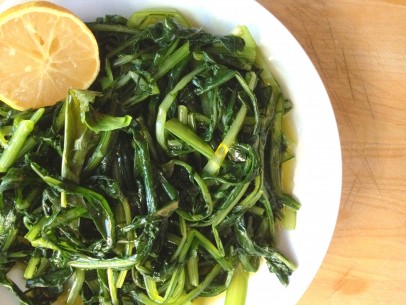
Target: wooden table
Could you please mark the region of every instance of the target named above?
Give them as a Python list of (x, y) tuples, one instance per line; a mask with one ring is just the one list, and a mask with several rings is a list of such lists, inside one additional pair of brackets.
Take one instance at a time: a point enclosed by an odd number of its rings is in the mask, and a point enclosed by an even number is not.
[(308, 290), (300, 301), (299, 305), (383, 305), (406, 304), (406, 0), (258, 0), (290, 30), (311, 58), (326, 87), (335, 112), (341, 139), (343, 159), (343, 184), (341, 205), (336, 230), (324, 262)]

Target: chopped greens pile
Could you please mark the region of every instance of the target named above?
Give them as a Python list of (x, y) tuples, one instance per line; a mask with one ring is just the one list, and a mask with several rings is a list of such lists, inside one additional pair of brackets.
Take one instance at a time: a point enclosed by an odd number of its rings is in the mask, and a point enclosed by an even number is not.
[[(227, 290), (226, 305), (244, 304), (248, 272), (256, 272), (263, 257), (269, 269), (285, 285), (296, 266), (276, 248), (276, 230), (286, 210), (298, 210), (300, 203), (281, 190), (281, 163), (293, 157), (282, 131), (282, 118), (291, 107), (269, 71), (261, 65), (256, 45), (246, 27), (239, 26), (232, 35), (219, 36), (191, 27), (179, 13), (173, 11), (153, 12), (137, 12), (128, 20), (119, 16), (106, 16), (88, 24), (98, 40), (103, 71), (88, 91), (71, 90), (65, 101), (49, 108), (20, 112), (1, 104), (0, 109), (0, 282), (16, 294), (21, 304), (50, 305), (66, 290), (67, 304), (74, 304), (79, 296), (84, 304), (166, 304), (175, 305), (190, 304), (196, 298), (216, 295)], [(6, 273), (17, 264), (24, 267), (27, 291), (22, 292)]]

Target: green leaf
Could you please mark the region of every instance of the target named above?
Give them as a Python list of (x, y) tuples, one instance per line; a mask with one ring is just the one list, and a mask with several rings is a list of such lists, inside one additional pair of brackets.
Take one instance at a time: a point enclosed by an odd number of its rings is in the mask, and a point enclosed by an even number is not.
[(104, 131), (110, 131), (123, 128), (128, 126), (131, 122), (132, 118), (131, 116), (127, 115), (123, 117), (117, 117), (92, 111), (87, 111), (86, 116), (85, 123), (88, 128), (97, 133)]
[(78, 183), (80, 179), (80, 175), (88, 153), (95, 145), (98, 137), (94, 132), (89, 129), (85, 123), (85, 114), (89, 107), (89, 103), (93, 101), (97, 93), (88, 91), (78, 90), (70, 90), (65, 102), (65, 118), (64, 141), (63, 152), (62, 157), (61, 176), (66, 179)]

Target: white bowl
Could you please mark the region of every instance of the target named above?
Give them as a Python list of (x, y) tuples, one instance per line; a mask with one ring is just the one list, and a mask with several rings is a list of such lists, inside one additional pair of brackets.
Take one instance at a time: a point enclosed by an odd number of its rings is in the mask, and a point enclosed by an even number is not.
[[(296, 230), (282, 233), (280, 248), (298, 264), (298, 269), (291, 277), (289, 287), (283, 287), (272, 273), (270, 275), (265, 265), (250, 279), (246, 305), (268, 304), (281, 305), (291, 305), (297, 303), (311, 282), (320, 266), (329, 245), (335, 227), (341, 194), (341, 152), (337, 127), (334, 115), (327, 93), (319, 76), (311, 62), (299, 44), (283, 25), (268, 11), (254, 1), (249, 0), (235, 1), (218, 0), (214, 1), (204, 0), (85, 0), (59, 0), (54, 2), (71, 10), (87, 22), (106, 14), (119, 14), (127, 17), (136, 10), (153, 7), (169, 7), (178, 9), (196, 24), (209, 31), (221, 34), (227, 34), (239, 24), (247, 26), (268, 60), (270, 66), (287, 97), (292, 100), (294, 107), (293, 115), (298, 137), (297, 162), (294, 178), (294, 194), (303, 205), (298, 213)], [(0, 287), (1, 304), (17, 304), (3, 287)], [(7, 7), (26, 1), (9, 1), (0, 4), (0, 12)], [(222, 304), (221, 300), (215, 300), (212, 304)]]

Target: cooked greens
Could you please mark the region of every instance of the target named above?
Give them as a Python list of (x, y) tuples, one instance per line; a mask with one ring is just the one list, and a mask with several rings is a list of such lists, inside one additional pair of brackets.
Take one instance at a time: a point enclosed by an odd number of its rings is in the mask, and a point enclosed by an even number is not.
[[(49, 305), (67, 289), (67, 304), (73, 304), (79, 296), (85, 304), (169, 304), (174, 305), (189, 304), (198, 296), (209, 297), (227, 291), (226, 304), (244, 304), (247, 287), (247, 274), (259, 269), (260, 259), (264, 258), (269, 269), (285, 285), (296, 266), (276, 248), (276, 231), (287, 207), (296, 211), (300, 205), (294, 198), (283, 192), (281, 185), (281, 165), (290, 149), (282, 130), (283, 115), (291, 108), (271, 74), (258, 64), (257, 48), (247, 28), (242, 25), (231, 35), (214, 35), (188, 25), (186, 19), (176, 11), (137, 12), (128, 20), (120, 16), (106, 16), (88, 24), (98, 40), (103, 67), (98, 79), (88, 91), (71, 90), (65, 101), (55, 106), (33, 111), (18, 112), (5, 105), (0, 106), (0, 173), (0, 282), (18, 296), (21, 304)], [(5, 275), (17, 263), (25, 264), (26, 291), (22, 291)]]

